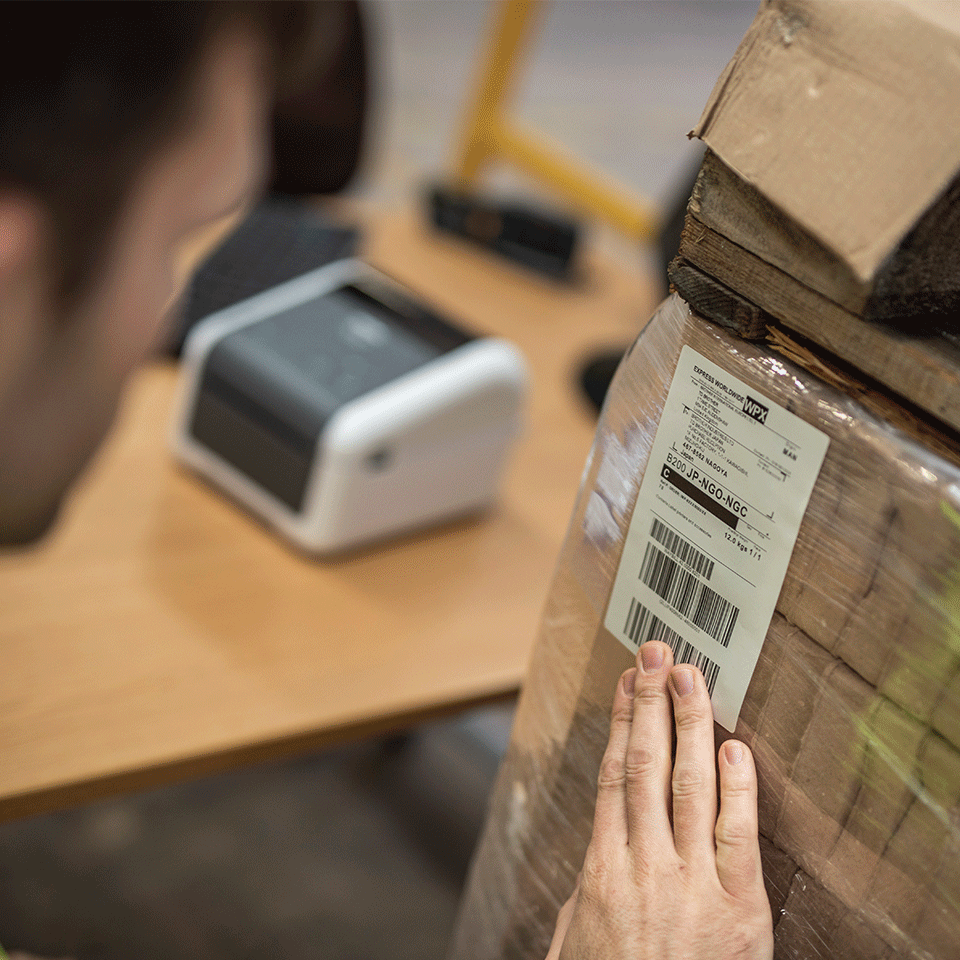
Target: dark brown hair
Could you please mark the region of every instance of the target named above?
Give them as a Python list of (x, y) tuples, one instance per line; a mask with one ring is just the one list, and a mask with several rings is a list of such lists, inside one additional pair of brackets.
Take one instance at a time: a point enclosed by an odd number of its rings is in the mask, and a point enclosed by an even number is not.
[(86, 2), (3, 4), (7, 24), (4, 56), (0, 60), (0, 189), (18, 189), (38, 198), (51, 218), (56, 289), (61, 306), (73, 303), (98, 270), (128, 191), (146, 160), (176, 132), (197, 69), (212, 38), (232, 21), (250, 25), (264, 37), (272, 54), (278, 85), (294, 84), (303, 64), (317, 61), (338, 29), (338, 4), (291, 2), (227, 2), (149, 2), (137, 0)]

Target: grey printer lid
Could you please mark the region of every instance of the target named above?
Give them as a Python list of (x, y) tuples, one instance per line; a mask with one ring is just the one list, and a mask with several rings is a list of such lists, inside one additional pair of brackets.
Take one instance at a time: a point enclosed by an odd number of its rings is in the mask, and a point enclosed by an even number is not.
[(316, 445), (326, 423), (338, 408), (475, 339), (390, 285), (365, 281), (345, 286), (255, 322), (225, 336), (210, 350), (200, 383), (190, 431), (194, 437), (294, 509), (300, 508)]

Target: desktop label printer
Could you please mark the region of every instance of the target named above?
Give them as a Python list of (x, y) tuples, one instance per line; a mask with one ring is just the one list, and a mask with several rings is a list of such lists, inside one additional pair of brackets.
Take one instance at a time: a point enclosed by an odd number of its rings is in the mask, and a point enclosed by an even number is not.
[(172, 444), (177, 458), (240, 502), (299, 547), (311, 553), (332, 553), (481, 509), (494, 499), (502, 467), (518, 429), (528, 379), (525, 361), (513, 345), (497, 338), (472, 337), (439, 317), (396, 282), (357, 260), (332, 263), (211, 315), (194, 326), (184, 345), (181, 389)]

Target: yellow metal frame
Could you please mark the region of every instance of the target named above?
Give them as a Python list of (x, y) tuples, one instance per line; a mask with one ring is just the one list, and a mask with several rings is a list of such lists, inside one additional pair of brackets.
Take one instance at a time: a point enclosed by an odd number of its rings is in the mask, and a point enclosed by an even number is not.
[(508, 161), (535, 179), (547, 184), (577, 208), (602, 219), (628, 235), (646, 243), (654, 239), (659, 229), (658, 217), (649, 203), (580, 159), (538, 131), (520, 124), (508, 116), (507, 107), (522, 57), (542, 8), (542, 0), (498, 0), (493, 7), (493, 28), (483, 59), (452, 172), (453, 181), (464, 187), (472, 186), (490, 163), (496, 160)]

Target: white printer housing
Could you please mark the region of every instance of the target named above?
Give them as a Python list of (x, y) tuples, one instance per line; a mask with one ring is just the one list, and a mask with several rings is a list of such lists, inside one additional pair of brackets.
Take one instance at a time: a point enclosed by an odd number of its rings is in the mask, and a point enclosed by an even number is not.
[(326, 266), (216, 313), (195, 326), (184, 345), (182, 383), (171, 443), (178, 459), (234, 497), (299, 547), (313, 553), (332, 553), (482, 509), (493, 501), (511, 443), (518, 432), (528, 377), (520, 351), (503, 339), (471, 337), (438, 317), (395, 282), (355, 259)]

